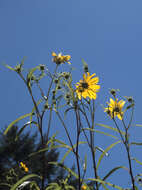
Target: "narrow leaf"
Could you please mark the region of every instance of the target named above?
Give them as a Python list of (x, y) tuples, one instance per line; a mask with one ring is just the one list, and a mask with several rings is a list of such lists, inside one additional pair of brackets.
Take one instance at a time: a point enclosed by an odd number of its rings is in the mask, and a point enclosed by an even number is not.
[[(32, 111), (30, 117), (30, 122), (32, 122), (33, 118), (32, 120), (35, 110), (36, 110), (35, 105), (32, 109)], [(36, 105), (38, 106), (43, 100), (41, 99), (37, 101)], [(31, 125), (30, 124), (30, 126), (31, 126)]]
[(116, 167), (111, 170), (106, 174), (108, 175), (105, 175), (104, 179), (103, 177), (103, 181), (106, 180), (110, 175), (111, 177), (111, 173), (112, 174), (116, 171), (120, 169), (124, 169), (128, 170), (129, 169), (123, 166), (119, 166), (117, 167)]
[(131, 159), (136, 161), (138, 164), (142, 165), (142, 162), (138, 160), (135, 158), (131, 158)]
[[(104, 127), (105, 128), (110, 129), (114, 131), (119, 133), (119, 131), (117, 129), (110, 126), (98, 123), (97, 122), (96, 126)], [(125, 135), (125, 132), (124, 132), (120, 130), (121, 132), (121, 134)]]
[(19, 121), (31, 115), (33, 113), (29, 113), (24, 115), (23, 115), (18, 118), (12, 122), (11, 122), (7, 128), (4, 132), (4, 135), (8, 134), (7, 133), (11, 128), (11, 127)]
[(23, 178), (18, 181), (14, 186), (13, 184), (13, 188), (12, 186), (10, 190), (16, 190), (17, 187), (27, 180), (34, 177), (40, 178), (38, 175), (34, 174), (30, 174), (23, 177)]
[(112, 184), (108, 182), (104, 181), (100, 179), (90, 178), (86, 179), (90, 181), (95, 181), (100, 183), (103, 184), (107, 185), (111, 187), (115, 188), (119, 190), (125, 190), (123, 188), (114, 184)]
[(115, 139), (119, 139), (118, 138), (108, 133), (103, 132), (95, 129), (88, 128), (84, 128), (81, 130), (87, 130), (98, 133), (108, 136), (109, 136)]
[[(61, 161), (61, 163), (63, 163), (65, 159), (69, 154), (72, 150), (72, 149), (70, 146), (68, 151), (67, 149), (67, 151), (64, 155)], [(80, 145), (81, 144), (86, 144), (88, 142), (84, 141), (80, 141), (78, 144)], [(74, 147), (73, 148), (76, 148), (77, 145), (76, 144), (72, 146)]]
[(78, 175), (73, 171), (69, 168), (65, 166), (61, 163), (53, 162), (48, 162), (48, 164), (51, 164), (61, 167), (67, 171), (71, 174), (78, 179)]
[(129, 143), (132, 145), (142, 145), (142, 143), (134, 142)]
[(98, 169), (99, 166), (103, 158), (110, 149), (111, 149), (116, 145), (122, 141), (118, 141), (112, 144), (104, 150), (104, 152), (100, 155), (96, 168)]
[(28, 122), (23, 125), (23, 126), (19, 131), (16, 136), (15, 141), (17, 141), (20, 135), (27, 126), (32, 124), (39, 125), (35, 122), (33, 121), (29, 122), (31, 121)]
[(137, 124), (133, 126), (142, 127), (142, 124)]
[(4, 66), (10, 70), (15, 71), (15, 69), (10, 66), (6, 64), (3, 64)]

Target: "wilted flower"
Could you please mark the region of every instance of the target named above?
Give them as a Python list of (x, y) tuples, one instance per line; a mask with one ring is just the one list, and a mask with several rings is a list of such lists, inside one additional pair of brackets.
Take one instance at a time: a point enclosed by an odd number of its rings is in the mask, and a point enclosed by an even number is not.
[(71, 57), (70, 55), (62, 55), (62, 53), (59, 53), (58, 55), (54, 52), (52, 52), (53, 59), (53, 63), (54, 62), (57, 64), (61, 64), (67, 62), (68, 64), (72, 64), (68, 61), (72, 58)]
[(121, 100), (118, 102), (118, 99), (112, 100), (114, 99), (110, 98), (110, 103), (107, 103), (108, 105), (107, 109), (106, 107), (104, 111), (108, 113), (108, 114), (112, 119), (116, 117), (117, 116), (121, 121), (123, 118), (124, 112), (122, 110), (125, 103), (125, 101)]
[(97, 85), (99, 81), (99, 78), (98, 77), (94, 77), (96, 74), (95, 73), (91, 75), (89, 74), (91, 73), (87, 72), (87, 77), (86, 74), (83, 74), (83, 80), (80, 80), (76, 85), (76, 92), (79, 99), (81, 99), (81, 97), (85, 98), (89, 97), (91, 99), (96, 99), (97, 95), (96, 97), (96, 94), (99, 90), (100, 89), (100, 85)]

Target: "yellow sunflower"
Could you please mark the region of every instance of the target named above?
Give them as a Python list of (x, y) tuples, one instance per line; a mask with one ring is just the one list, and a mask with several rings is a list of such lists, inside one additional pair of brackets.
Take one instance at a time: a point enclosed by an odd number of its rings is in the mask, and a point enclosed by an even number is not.
[(70, 55), (62, 55), (62, 53), (59, 53), (58, 55), (54, 52), (52, 52), (53, 59), (53, 63), (54, 62), (57, 64), (59, 64), (67, 62), (68, 64), (72, 64), (68, 61), (72, 58), (71, 57)]
[(98, 81), (99, 83), (99, 79), (98, 77), (94, 77), (96, 74), (95, 73), (91, 75), (90, 74), (88, 71), (86, 76), (86, 74), (83, 74), (83, 80), (81, 80), (75, 85), (76, 87), (76, 92), (79, 99), (81, 99), (81, 97), (85, 98), (85, 100), (88, 96), (91, 99), (96, 99), (97, 95), (96, 96), (96, 92), (98, 92), (100, 88), (100, 85), (97, 85)]
[(110, 103), (107, 103), (108, 105), (107, 109), (106, 107), (104, 111), (108, 113), (108, 114), (112, 119), (116, 117), (117, 116), (121, 121), (123, 118), (124, 112), (122, 110), (125, 103), (126, 102), (122, 100), (118, 101), (118, 99), (114, 100), (111, 98), (110, 99)]

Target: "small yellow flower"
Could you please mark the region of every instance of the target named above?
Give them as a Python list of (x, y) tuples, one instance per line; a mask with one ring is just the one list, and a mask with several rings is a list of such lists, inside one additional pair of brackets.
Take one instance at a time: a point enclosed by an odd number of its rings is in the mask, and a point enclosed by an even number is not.
[(28, 172), (29, 170), (27, 166), (22, 162), (20, 162), (20, 166), (23, 168), (25, 172)]
[(83, 80), (80, 80), (76, 85), (76, 92), (79, 99), (81, 99), (81, 97), (85, 98), (85, 100), (88, 96), (91, 99), (96, 99), (97, 95), (96, 94), (99, 90), (100, 89), (100, 85), (97, 85), (98, 81), (99, 83), (99, 79), (98, 77), (94, 77), (96, 74), (95, 73), (91, 75), (89, 74), (91, 73), (87, 72), (87, 77), (86, 74), (83, 74)]
[(71, 57), (70, 55), (62, 55), (62, 53), (59, 53), (58, 55), (54, 52), (52, 52), (53, 59), (53, 63), (54, 62), (57, 64), (61, 64), (67, 62), (68, 64), (72, 64), (68, 61), (72, 58)]
[(86, 190), (87, 188), (87, 186), (83, 185), (81, 188), (81, 190)]
[(110, 103), (107, 103), (108, 105), (107, 109), (106, 107), (104, 111), (108, 113), (108, 114), (112, 119), (116, 117), (117, 116), (121, 121), (123, 118), (124, 112), (122, 110), (125, 103), (126, 102), (122, 100), (118, 101), (118, 99), (114, 100), (111, 98), (110, 99)]

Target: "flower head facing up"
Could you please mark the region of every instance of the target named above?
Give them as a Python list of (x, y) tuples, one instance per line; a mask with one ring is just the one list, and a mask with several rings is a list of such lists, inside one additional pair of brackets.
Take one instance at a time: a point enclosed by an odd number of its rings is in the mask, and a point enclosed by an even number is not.
[(20, 162), (20, 166), (23, 168), (25, 172), (28, 172), (29, 170), (27, 166), (22, 162)]
[(88, 71), (86, 76), (86, 74), (83, 74), (83, 80), (80, 80), (76, 85), (76, 92), (79, 99), (81, 99), (81, 97), (85, 98), (85, 100), (88, 96), (91, 99), (96, 99), (97, 95), (96, 97), (96, 92), (98, 92), (100, 88), (100, 85), (97, 85), (99, 81), (99, 78), (98, 77), (94, 77), (96, 74), (95, 73), (91, 75), (90, 74)]
[(72, 58), (71, 57), (70, 55), (62, 55), (62, 53), (59, 53), (58, 55), (54, 52), (52, 52), (53, 59), (53, 63), (54, 62), (59, 65), (60, 64), (67, 62), (68, 64), (72, 64), (68, 61)]
[(114, 100), (111, 98), (110, 99), (110, 103), (107, 103), (108, 105), (107, 109), (106, 107), (104, 111), (108, 113), (109, 116), (113, 119), (117, 116), (121, 121), (123, 118), (124, 112), (122, 110), (125, 103), (126, 102), (122, 100), (118, 101), (118, 99)]

